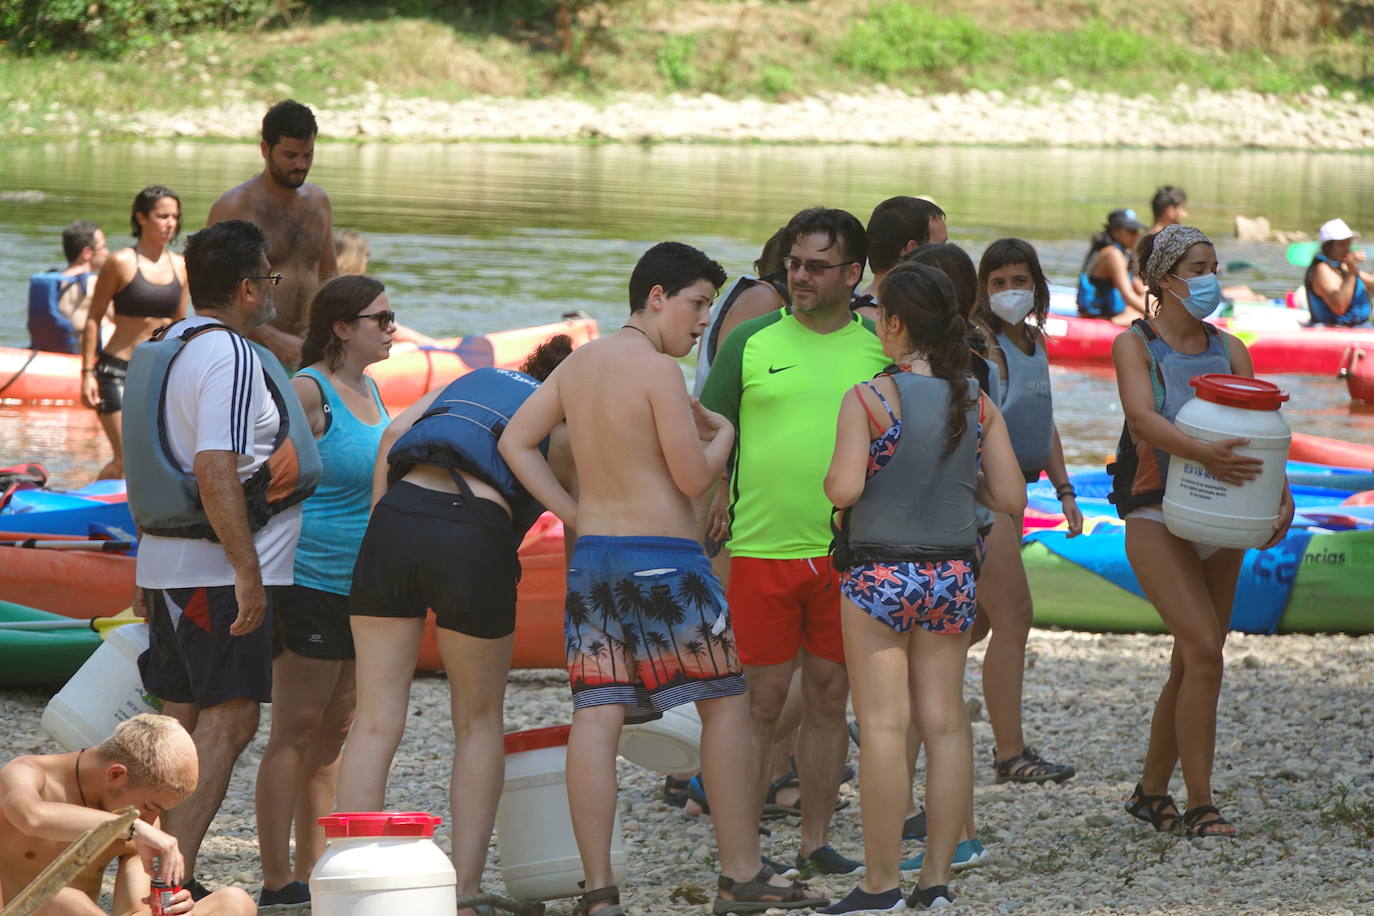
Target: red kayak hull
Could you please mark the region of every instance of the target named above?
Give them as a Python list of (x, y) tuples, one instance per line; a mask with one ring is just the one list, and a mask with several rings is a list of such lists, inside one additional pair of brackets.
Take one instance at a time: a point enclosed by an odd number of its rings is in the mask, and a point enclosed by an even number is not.
[[(552, 324), (442, 340), (442, 349), (420, 349), (411, 344), (396, 344), (390, 358), (369, 368), (387, 406), (404, 409), (433, 387), (446, 383), (475, 368), (491, 366), (516, 370), (533, 348), (556, 334), (569, 334), (575, 348), (597, 337), (597, 322), (588, 318), (576, 318)], [(46, 406), (80, 405), (80, 357), (76, 355), (0, 347), (0, 403)]]
[[(1364, 346), (1368, 352), (1374, 352), (1374, 329), (1301, 328), (1281, 331), (1234, 331), (1248, 347), (1257, 375), (1291, 373), (1336, 376), (1344, 355), (1351, 346)], [(1111, 344), (1123, 330), (1108, 321), (1051, 314), (1046, 321), (1047, 350), (1051, 361), (1066, 365), (1111, 365)], [(1227, 318), (1215, 322), (1224, 328), (1230, 323)]]

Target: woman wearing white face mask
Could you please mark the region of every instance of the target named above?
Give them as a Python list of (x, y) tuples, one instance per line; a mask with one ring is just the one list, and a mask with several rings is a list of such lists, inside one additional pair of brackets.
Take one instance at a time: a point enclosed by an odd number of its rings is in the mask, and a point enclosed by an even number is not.
[[(1126, 806), (1127, 812), (1163, 831), (1182, 824), (1191, 836), (1237, 836), (1238, 830), (1218, 812), (1212, 796), (1211, 777), (1215, 750), (1216, 714), (1223, 667), (1222, 649), (1226, 638), (1243, 550), (1215, 547), (1179, 539), (1164, 527), (1161, 505), (1169, 460), (1175, 457), (1195, 461), (1224, 483), (1241, 484), (1258, 476), (1261, 460), (1238, 455), (1233, 449), (1248, 440), (1235, 438), (1206, 443), (1175, 428), (1173, 419), (1194, 394), (1188, 380), (1198, 374), (1223, 373), (1253, 377), (1252, 360), (1240, 339), (1201, 320), (1221, 301), (1214, 245), (1198, 229), (1174, 225), (1144, 239), (1137, 251), (1143, 278), (1157, 306), (1151, 318), (1139, 320), (1115, 339), (1113, 355), (1125, 423), (1114, 466), (1113, 502), (1126, 523), (1125, 552), (1147, 598), (1153, 603), (1175, 640), (1168, 677), (1152, 718), (1143, 774)], [(1294, 514), (1291, 497), (1286, 486), (1279, 518), (1266, 549), (1281, 540)], [(1182, 814), (1167, 790), (1177, 764), (1181, 764), (1189, 808)]]
[[(1005, 238), (990, 244), (979, 265), (977, 313), (994, 333), (999, 352), (995, 354), (1003, 415), (1023, 476), (1030, 483), (1046, 472), (1060, 498), (1071, 536), (1081, 533), (1082, 519), (1066, 469), (1060, 437), (1054, 423), (1049, 371), (1042, 328), (1049, 305), (1049, 286), (1033, 246), (1021, 239)], [(1025, 570), (1020, 558), (1021, 516), (995, 512), (992, 529), (985, 538), (987, 554), (979, 584), (979, 616), (973, 632), (974, 643), (991, 630), (983, 668), (984, 697), (995, 742), (993, 765), (998, 782), (1059, 782), (1074, 776), (1073, 765), (1050, 763), (1025, 743), (1022, 727), (1022, 690), (1025, 648), (1034, 609)]]

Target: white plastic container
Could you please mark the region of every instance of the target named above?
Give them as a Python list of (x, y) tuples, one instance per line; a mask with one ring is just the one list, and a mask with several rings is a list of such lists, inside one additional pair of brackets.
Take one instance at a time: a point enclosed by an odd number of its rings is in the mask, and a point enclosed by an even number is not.
[(1236, 437), (1247, 437), (1250, 444), (1233, 449), (1238, 454), (1259, 459), (1264, 463), (1259, 477), (1240, 485), (1230, 485), (1212, 476), (1201, 464), (1171, 456), (1162, 509), (1167, 529), (1176, 536), (1199, 543), (1238, 548), (1257, 547), (1269, 541), (1279, 516), (1291, 431), (1278, 410), (1289, 395), (1270, 382), (1232, 375), (1212, 374), (1193, 377), (1190, 382), (1198, 394), (1181, 408), (1174, 422), (1178, 430), (1207, 442)]
[(103, 642), (60, 691), (48, 703), (41, 720), (42, 728), (65, 749), (72, 750), (95, 746), (109, 737), (121, 722), (140, 714), (161, 712), (162, 702), (144, 691), (137, 663), (139, 655), (149, 647), (148, 626), (141, 622), (118, 626), (108, 631)]
[[(566, 754), (569, 726), (561, 725), (505, 735), (506, 773), (504, 788), (498, 808), (496, 823), (501, 873), (509, 895), (517, 900), (536, 901), (580, 895), (584, 891), (577, 885), (584, 877), (569, 813), (565, 776)], [(612, 830), (611, 861), (616, 884), (624, 883), (626, 861), (618, 809)]]
[(672, 774), (692, 774), (701, 769), (700, 745), (702, 725), (694, 704), (685, 704), (667, 710), (660, 719), (638, 724), (624, 726), (618, 748), (620, 756), (646, 769)]
[(312, 915), (326, 916), (453, 916), (457, 906), (456, 875), (448, 857), (432, 842), (434, 831), (443, 818), (419, 812), (336, 813), (319, 819), (325, 831), (329, 846), (316, 864), (309, 881)]

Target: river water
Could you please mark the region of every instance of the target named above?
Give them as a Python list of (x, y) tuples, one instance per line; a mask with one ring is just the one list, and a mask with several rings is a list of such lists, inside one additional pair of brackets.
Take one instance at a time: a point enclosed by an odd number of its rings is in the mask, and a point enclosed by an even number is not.
[[(1013, 234), (1035, 242), (1052, 282), (1073, 283), (1090, 237), (1113, 208), (1132, 206), (1148, 221), (1149, 196), (1160, 183), (1178, 184), (1190, 192), (1190, 221), (1217, 239), (1222, 264), (1251, 263), (1224, 278), (1276, 297), (1301, 283), (1301, 270), (1288, 264), (1278, 243), (1240, 243), (1231, 238), (1234, 216), (1267, 216), (1275, 228), (1308, 230), (1335, 216), (1374, 233), (1374, 155), (1293, 152), (1021, 149), (948, 147), (886, 148), (864, 146), (440, 144), (353, 145), (321, 142), (311, 177), (331, 194), (336, 225), (364, 232), (371, 242), (370, 272), (384, 281), (401, 321), (438, 337), (545, 323), (572, 309), (583, 309), (608, 329), (624, 321), (628, 275), (639, 253), (656, 241), (672, 238), (702, 247), (734, 274), (748, 271), (763, 241), (796, 210), (818, 204), (848, 209), (865, 222), (874, 205), (894, 194), (930, 195), (949, 212), (951, 237), (976, 259), (991, 240)], [(186, 232), (200, 227), (215, 197), (262, 168), (253, 143), (76, 141), (20, 144), (0, 140), (0, 303), (0, 344), (23, 347), (27, 275), (61, 263), (60, 228), (74, 218), (99, 221), (115, 247), (129, 244), (128, 207), (135, 193), (147, 184), (166, 184), (181, 195)], [(0, 407), (0, 465), (31, 458), (46, 461), (58, 485), (79, 485), (104, 462), (105, 448), (91, 412), (77, 409)], [(1098, 466), (1120, 432), (1120, 414), (1110, 373), (1054, 368), (1057, 417), (1071, 463)], [(1350, 413), (1344, 386), (1332, 379), (1277, 377), (1294, 397), (1284, 412), (1296, 430), (1363, 441), (1374, 439), (1374, 417)]]

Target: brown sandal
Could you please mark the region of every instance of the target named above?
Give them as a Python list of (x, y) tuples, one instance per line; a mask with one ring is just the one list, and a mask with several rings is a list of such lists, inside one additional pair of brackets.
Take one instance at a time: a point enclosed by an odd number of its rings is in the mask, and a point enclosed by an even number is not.
[(804, 886), (794, 881), (784, 886), (773, 886), (768, 881), (776, 872), (764, 865), (752, 879), (746, 882), (737, 881), (724, 875), (718, 877), (718, 890), (732, 894), (730, 899), (718, 896), (713, 905), (713, 916), (762, 913), (771, 909), (787, 910), (826, 906), (831, 901), (824, 897), (809, 897)]
[[(572, 912), (572, 916), (627, 916), (621, 907), (618, 886), (612, 885), (605, 887), (588, 891), (580, 897)], [(600, 903), (610, 904), (598, 910), (593, 914), (590, 908)]]

